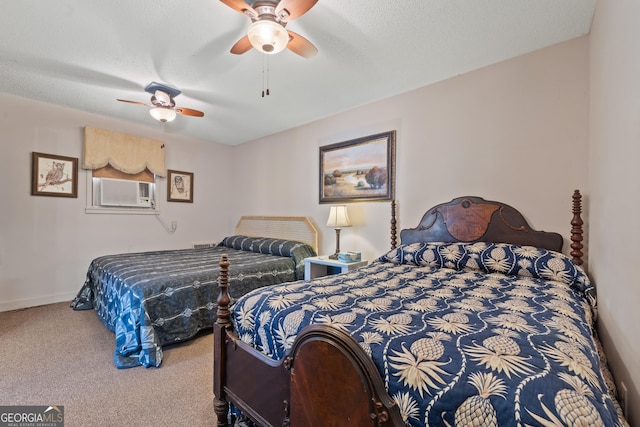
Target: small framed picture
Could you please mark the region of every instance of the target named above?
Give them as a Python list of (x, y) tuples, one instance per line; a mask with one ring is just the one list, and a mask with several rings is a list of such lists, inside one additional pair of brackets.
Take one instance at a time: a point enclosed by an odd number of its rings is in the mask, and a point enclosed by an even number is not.
[(32, 152), (32, 180), (31, 195), (46, 196), (68, 197), (77, 198), (78, 172), (78, 158), (68, 157), (42, 153)]
[(167, 170), (167, 201), (176, 202), (184, 202), (193, 203), (194, 173), (172, 170)]

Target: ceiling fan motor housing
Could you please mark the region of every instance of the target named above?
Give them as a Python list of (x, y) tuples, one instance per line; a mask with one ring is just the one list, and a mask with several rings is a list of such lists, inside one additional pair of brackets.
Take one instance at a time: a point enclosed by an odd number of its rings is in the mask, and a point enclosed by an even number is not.
[(153, 81), (145, 87), (145, 91), (155, 96), (155, 92), (158, 90), (168, 94), (172, 98), (178, 96), (182, 92), (179, 90), (157, 82)]
[(175, 107), (175, 102), (172, 96), (169, 94), (158, 89), (151, 98), (151, 103), (156, 106), (165, 107)]

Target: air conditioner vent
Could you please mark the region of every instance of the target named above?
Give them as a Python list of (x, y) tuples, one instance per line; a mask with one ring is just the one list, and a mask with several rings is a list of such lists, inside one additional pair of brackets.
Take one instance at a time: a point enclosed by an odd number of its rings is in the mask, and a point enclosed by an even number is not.
[(193, 249), (200, 249), (204, 248), (215, 247), (217, 244), (214, 242), (193, 242), (192, 245)]

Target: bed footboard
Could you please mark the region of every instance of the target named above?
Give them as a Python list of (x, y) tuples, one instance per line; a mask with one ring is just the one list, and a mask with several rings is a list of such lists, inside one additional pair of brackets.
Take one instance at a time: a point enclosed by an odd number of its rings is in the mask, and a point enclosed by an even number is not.
[(288, 355), (282, 361), (274, 361), (241, 341), (233, 331), (230, 320), (228, 286), (228, 258), (223, 256), (220, 263), (218, 310), (218, 318), (214, 327), (214, 409), (219, 427), (227, 426), (229, 402), (233, 404), (256, 423), (263, 426), (305, 427), (335, 425), (380, 426), (404, 426), (397, 404), (388, 394), (373, 362), (360, 346), (346, 333), (330, 326), (314, 325), (305, 328), (296, 338)]
[(289, 371), (280, 363), (268, 358), (240, 341), (230, 332), (223, 329), (216, 325), (214, 329), (214, 393), (215, 397), (214, 408), (218, 421), (218, 427), (227, 426), (228, 403), (233, 403), (235, 407), (258, 424), (264, 426), (282, 426), (286, 424), (289, 395)]
[(404, 426), (397, 404), (387, 393), (382, 380), (375, 366), (370, 358), (349, 334), (332, 327), (321, 325), (311, 325), (302, 330), (293, 345), (290, 355), (285, 358), (285, 364), (291, 369), (289, 418), (291, 426), (336, 426), (340, 425), (365, 426)]

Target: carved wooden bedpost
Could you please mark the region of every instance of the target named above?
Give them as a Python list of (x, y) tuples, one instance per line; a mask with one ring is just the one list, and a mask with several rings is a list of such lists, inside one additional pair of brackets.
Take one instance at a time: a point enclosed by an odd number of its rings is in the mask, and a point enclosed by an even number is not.
[(572, 228), (571, 229), (571, 250), (570, 254), (572, 257), (572, 261), (577, 265), (583, 265), (583, 259), (582, 261), (583, 254), (582, 250), (583, 246), (582, 242), (583, 238), (582, 236), (583, 232), (583, 221), (581, 217), (582, 208), (581, 205), (581, 199), (582, 197), (579, 190), (575, 190), (572, 197), (573, 201), (573, 217), (571, 221)]
[(228, 291), (228, 281), (229, 263), (227, 254), (223, 254), (219, 263), (219, 271), (218, 284), (220, 291), (217, 301), (218, 308), (217, 309), (217, 317), (216, 324), (220, 325), (225, 328), (231, 324), (229, 306), (231, 300)]
[(219, 271), (218, 284), (220, 291), (217, 301), (217, 319), (214, 325), (214, 376), (213, 381), (214, 403), (214, 411), (217, 417), (217, 425), (220, 427), (226, 427), (229, 407), (228, 403), (224, 398), (224, 385), (226, 381), (223, 368), (226, 356), (225, 351), (226, 331), (231, 325), (229, 305), (231, 300), (228, 291), (228, 279), (229, 263), (227, 254), (223, 254), (219, 262)]
[(396, 217), (396, 202), (394, 198), (391, 202), (391, 220), (390, 224), (391, 228), (391, 249), (395, 249), (397, 246), (397, 240)]

